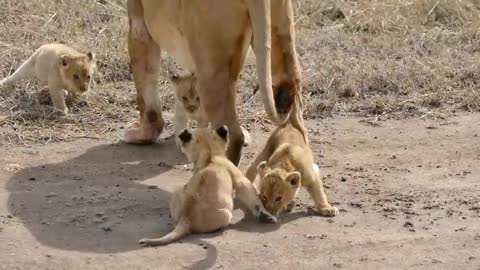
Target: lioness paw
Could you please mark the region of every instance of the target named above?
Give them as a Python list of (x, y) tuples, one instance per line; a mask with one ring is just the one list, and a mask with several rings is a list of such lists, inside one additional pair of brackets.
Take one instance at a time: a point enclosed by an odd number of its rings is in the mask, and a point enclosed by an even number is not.
[(338, 215), (339, 213), (338, 209), (336, 207), (330, 206), (326, 206), (328, 207), (322, 207), (318, 209), (318, 213), (322, 216), (328, 217), (332, 217)]

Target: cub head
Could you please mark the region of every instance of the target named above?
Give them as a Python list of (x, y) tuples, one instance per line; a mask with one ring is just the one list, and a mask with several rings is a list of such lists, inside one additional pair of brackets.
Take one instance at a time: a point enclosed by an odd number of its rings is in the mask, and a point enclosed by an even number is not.
[(175, 93), (176, 97), (183, 106), (188, 113), (195, 113), (199, 110), (200, 106), (200, 100), (196, 86), (196, 78), (193, 74), (187, 76), (181, 77), (175, 76), (171, 78), (175, 88)]
[(95, 55), (90, 52), (80, 56), (74, 56), (67, 54), (62, 55), (60, 58), (60, 73), (62, 77), (63, 81), (67, 88), (75, 94), (80, 95), (84, 94), (90, 89), (90, 85), (96, 65), (95, 62)]
[(225, 155), (227, 145), (228, 141), (228, 129), (224, 126), (214, 130), (207, 128), (200, 128), (190, 131), (187, 129), (183, 130), (179, 135), (179, 137), (181, 144), (181, 148), (182, 152), (186, 155), (191, 162), (196, 163), (202, 157), (214, 155)]
[(258, 170), (260, 177), (260, 197), (266, 210), (276, 216), (286, 209), (290, 202), (294, 200), (301, 186), (301, 176), (299, 172), (295, 171), (290, 173), (280, 168), (273, 168), (268, 167), (267, 162), (264, 161), (258, 165)]

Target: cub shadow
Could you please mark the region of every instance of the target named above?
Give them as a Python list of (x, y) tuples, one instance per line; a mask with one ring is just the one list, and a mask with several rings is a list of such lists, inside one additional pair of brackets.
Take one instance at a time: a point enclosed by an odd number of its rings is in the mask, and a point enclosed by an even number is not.
[[(176, 165), (187, 164), (187, 160), (176, 146), (173, 140), (168, 140), (161, 143), (148, 146), (138, 146), (123, 144), (114, 144), (94, 146), (75, 158), (58, 163), (48, 164), (23, 169), (12, 176), (6, 186), (9, 193), (8, 205), (10, 212), (22, 221), (24, 225), (39, 242), (48, 246), (65, 250), (84, 251), (102, 253), (113, 253), (139, 249), (138, 240), (144, 237), (161, 234), (171, 229), (173, 225), (169, 213), (169, 204), (171, 193), (164, 188), (173, 187), (175, 183), (168, 182), (165, 176), (158, 176), (169, 171)], [(145, 185), (138, 182), (157, 177), (155, 182), (159, 187)]]

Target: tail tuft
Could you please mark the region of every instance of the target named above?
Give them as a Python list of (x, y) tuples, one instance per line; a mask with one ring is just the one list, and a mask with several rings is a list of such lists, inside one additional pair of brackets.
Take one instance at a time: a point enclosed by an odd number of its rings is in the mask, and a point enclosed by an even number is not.
[(276, 111), (280, 114), (287, 114), (291, 111), (292, 107), (292, 106), (295, 102), (295, 99), (297, 92), (295, 89), (295, 85), (291, 82), (283, 82), (274, 89), (274, 98)]

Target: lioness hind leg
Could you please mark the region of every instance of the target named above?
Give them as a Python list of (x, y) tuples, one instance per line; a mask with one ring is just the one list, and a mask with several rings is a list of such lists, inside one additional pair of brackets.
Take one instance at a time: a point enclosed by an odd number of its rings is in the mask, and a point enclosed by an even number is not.
[(220, 72), (213, 76), (204, 77), (199, 73), (199, 95), (203, 109), (208, 120), (215, 129), (225, 125), (229, 128), (229, 143), (227, 155), (229, 159), (236, 165), (238, 165), (240, 161), (242, 149), (244, 142), (244, 136), (238, 120), (235, 103), (235, 82), (231, 78), (228, 72)]
[(129, 143), (151, 143), (159, 136), (165, 125), (162, 115), (160, 97), (158, 92), (157, 83), (159, 75), (160, 65), (160, 48), (153, 40), (146, 26), (143, 15), (143, 9), (141, 1), (129, 0), (128, 5), (129, 26), (128, 45), (131, 66), (136, 87), (137, 95), (137, 103), (140, 113), (140, 121), (135, 123), (127, 129), (124, 140)]

